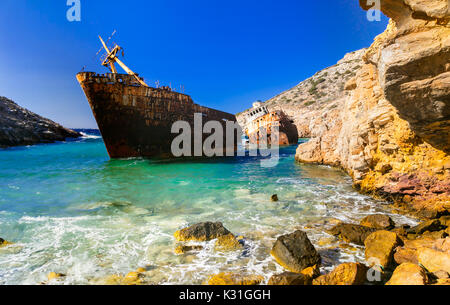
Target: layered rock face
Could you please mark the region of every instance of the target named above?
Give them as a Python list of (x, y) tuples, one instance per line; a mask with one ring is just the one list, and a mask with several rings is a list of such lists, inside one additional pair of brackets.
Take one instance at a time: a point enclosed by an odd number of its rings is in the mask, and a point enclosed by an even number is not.
[(56, 141), (63, 141), (67, 138), (79, 138), (81, 135), (73, 130), (67, 129), (52, 121), (44, 118), (19, 106), (12, 101), (4, 97), (0, 97), (0, 147), (7, 147), (27, 145), (31, 145), (41, 143), (50, 143)]
[[(297, 151), (296, 161), (326, 164), (343, 167), (353, 178), (356, 186), (364, 192), (394, 201), (424, 216), (431, 217), (450, 212), (450, 21), (449, 4), (447, 0), (387, 0), (381, 2), (381, 9), (391, 20), (386, 31), (375, 39), (374, 43), (362, 56), (363, 64), (345, 86), (346, 93), (339, 108), (317, 114), (320, 119), (314, 120), (315, 126), (311, 131), (312, 138), (308, 143), (300, 145)], [(366, 9), (366, 1), (361, 1), (361, 6)]]

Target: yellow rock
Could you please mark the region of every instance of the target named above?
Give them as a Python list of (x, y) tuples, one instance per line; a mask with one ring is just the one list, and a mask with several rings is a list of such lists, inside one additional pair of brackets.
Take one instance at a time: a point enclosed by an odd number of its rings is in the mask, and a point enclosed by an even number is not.
[(430, 272), (434, 272), (442, 270), (450, 273), (450, 251), (445, 252), (423, 247), (417, 250), (417, 256), (419, 263), (423, 266)]
[(1, 238), (0, 239), (0, 248), (3, 247), (10, 245), (14, 244), (12, 243), (7, 241)]
[(176, 231), (174, 234), (175, 239), (179, 241), (209, 241), (219, 237), (220, 236), (226, 235), (230, 233), (223, 225), (222, 223), (218, 222), (205, 222), (203, 223), (199, 223), (183, 229)]
[(50, 281), (60, 278), (65, 277), (65, 275), (60, 273), (50, 272), (47, 277), (48, 279), (48, 281)]
[(364, 265), (360, 263), (346, 263), (338, 266), (330, 273), (326, 275), (323, 275), (313, 280), (313, 285), (362, 285), (366, 281), (368, 268)]
[(117, 275), (111, 275), (102, 278), (96, 279), (91, 281), (92, 284), (96, 285), (100, 285), (113, 286), (120, 285), (122, 284), (123, 276)]
[(222, 273), (215, 275), (211, 276), (208, 280), (208, 285), (258, 285), (265, 279), (261, 276), (253, 275), (244, 275), (236, 273)]
[(311, 267), (309, 267), (301, 271), (301, 275), (302, 274), (309, 277), (309, 278), (313, 279), (319, 276), (320, 276), (320, 270), (319, 265), (315, 265)]
[(438, 279), (434, 285), (450, 285), (450, 279), (446, 278), (448, 279)]
[(142, 284), (142, 279), (141, 281), (142, 276), (141, 273), (135, 272), (130, 272), (124, 277), (123, 278), (121, 282), (122, 285), (138, 285)]
[(412, 263), (404, 263), (396, 268), (390, 280), (385, 285), (423, 285), (427, 284), (428, 280), (427, 274), (424, 269), (417, 265)]
[(335, 241), (336, 241), (336, 238), (332, 237), (324, 237), (320, 238), (320, 239), (317, 244), (320, 246), (324, 246), (329, 245)]
[(242, 248), (242, 244), (236, 239), (234, 235), (230, 233), (230, 234), (223, 236), (219, 236), (215, 244), (215, 250), (218, 251), (232, 251), (237, 250)]
[(378, 265), (387, 268), (393, 263), (394, 259), (393, 255), (396, 247), (402, 245), (402, 242), (396, 233), (391, 232), (387, 231), (376, 231), (367, 237), (364, 243), (366, 248), (365, 253), (366, 260), (370, 266)]
[(145, 268), (141, 267), (137, 269), (136, 272), (141, 273), (143, 273), (147, 271)]

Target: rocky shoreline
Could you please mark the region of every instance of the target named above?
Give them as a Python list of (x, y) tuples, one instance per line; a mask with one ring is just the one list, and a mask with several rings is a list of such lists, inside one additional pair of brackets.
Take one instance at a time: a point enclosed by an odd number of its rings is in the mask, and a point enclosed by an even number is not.
[[(236, 272), (223, 272), (212, 274), (203, 281), (203, 285), (450, 285), (450, 216), (443, 216), (438, 219), (425, 220), (415, 226), (397, 224), (386, 214), (372, 214), (361, 219), (360, 223), (346, 223), (335, 220), (333, 226), (328, 229), (321, 223), (322, 229), (330, 238), (322, 237), (315, 246), (308, 237), (306, 224), (303, 230), (297, 230), (291, 233), (278, 236), (267, 256), (271, 256), (273, 261), (284, 269), (284, 272), (272, 274), (269, 278), (241, 269)], [(245, 253), (247, 237), (234, 235), (220, 222), (205, 222), (195, 224), (174, 232), (174, 255), (189, 257), (195, 256), (210, 242), (214, 242), (214, 252), (228, 252)], [(330, 244), (336, 238), (344, 243), (333, 250), (342, 251), (346, 248), (364, 247), (364, 262), (347, 262), (337, 265), (329, 273), (322, 268), (324, 258), (315, 247)], [(145, 285), (152, 284), (152, 268), (148, 266), (139, 268), (125, 275), (116, 274), (91, 280), (91, 284), (100, 285)], [(48, 276), (48, 280), (40, 284), (55, 284), (62, 283), (67, 275), (61, 273), (51, 272)], [(0, 238), (0, 248), (15, 247), (14, 243), (9, 242)]]
[(68, 138), (77, 138), (81, 137), (81, 134), (75, 131), (66, 128), (48, 119), (42, 117), (28, 110), (21, 107), (9, 99), (0, 96), (0, 148), (19, 146), (33, 145), (41, 143), (52, 143), (56, 141), (64, 141)]

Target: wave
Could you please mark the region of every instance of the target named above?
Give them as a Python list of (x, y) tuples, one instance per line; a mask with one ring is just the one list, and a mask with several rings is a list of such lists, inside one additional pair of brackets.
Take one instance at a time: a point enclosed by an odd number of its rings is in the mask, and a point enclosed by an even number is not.
[(100, 136), (88, 134), (84, 132), (80, 132), (80, 134), (83, 136), (80, 138), (85, 139), (99, 139), (102, 137)]

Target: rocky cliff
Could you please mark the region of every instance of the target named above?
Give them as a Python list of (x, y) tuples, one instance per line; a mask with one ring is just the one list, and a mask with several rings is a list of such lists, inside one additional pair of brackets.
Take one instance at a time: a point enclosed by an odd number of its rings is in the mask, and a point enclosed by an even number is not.
[[(450, 23), (449, 2), (445, 0), (381, 0), (381, 11), (391, 19), (385, 32), (377, 37), (371, 47), (364, 52), (361, 65), (353, 77), (346, 82), (344, 95), (338, 109), (316, 113), (315, 127), (311, 132), (311, 141), (298, 147), (296, 158), (299, 162), (328, 164), (343, 167), (353, 178), (356, 186), (364, 192), (387, 199), (424, 216), (433, 217), (450, 212)], [(370, 9), (365, 6), (366, 1), (360, 0), (362, 9)]]
[(56, 141), (62, 141), (68, 138), (79, 138), (81, 135), (73, 130), (67, 129), (52, 121), (42, 117), (19, 106), (12, 101), (4, 97), (0, 97), (0, 147), (7, 147), (27, 145), (31, 145), (41, 143), (50, 143)]

